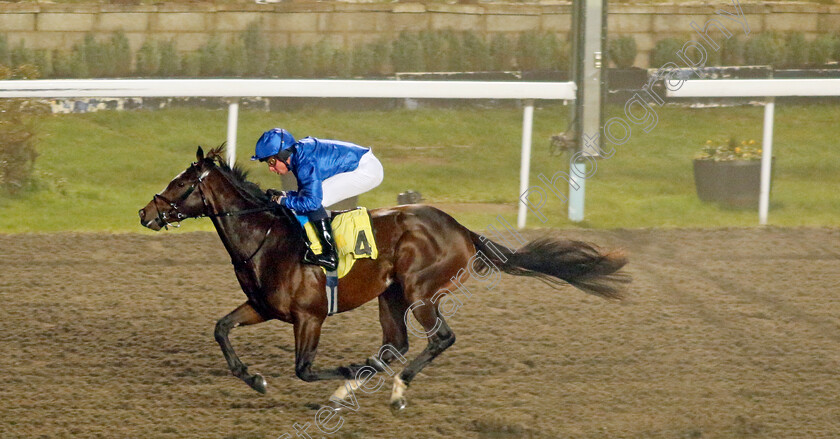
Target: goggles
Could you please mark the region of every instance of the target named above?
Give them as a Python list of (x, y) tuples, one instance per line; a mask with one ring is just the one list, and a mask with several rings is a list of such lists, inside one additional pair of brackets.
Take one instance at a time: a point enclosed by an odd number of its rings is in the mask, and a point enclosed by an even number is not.
[(277, 154), (260, 160), (262, 162), (266, 162), (269, 166), (274, 167), (279, 160), (285, 162), (291, 156), (293, 152), (292, 148), (290, 148), (285, 150), (281, 151)]

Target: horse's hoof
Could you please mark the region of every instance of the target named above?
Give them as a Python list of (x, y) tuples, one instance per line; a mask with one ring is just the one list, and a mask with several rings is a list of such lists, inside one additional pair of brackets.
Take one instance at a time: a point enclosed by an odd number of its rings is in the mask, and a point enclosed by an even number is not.
[(253, 389), (262, 394), (266, 394), (267, 388), (266, 381), (263, 376), (259, 374), (255, 374), (248, 383)]
[(390, 402), (390, 408), (392, 413), (396, 415), (406, 408), (407, 403), (405, 398), (399, 398)]
[(336, 412), (340, 412), (345, 411), (347, 407), (341, 404), (337, 401), (330, 399), (324, 406), (330, 408)]
[(398, 375), (394, 377), (393, 387), (390, 402), (391, 413), (395, 415), (405, 409), (407, 404), (405, 396), (404, 396), (407, 389), (407, 385)]

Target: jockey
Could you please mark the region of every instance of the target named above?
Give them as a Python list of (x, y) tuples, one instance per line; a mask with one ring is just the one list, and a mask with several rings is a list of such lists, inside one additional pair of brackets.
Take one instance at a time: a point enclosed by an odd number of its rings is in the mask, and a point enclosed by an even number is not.
[(252, 160), (267, 162), (270, 171), (280, 175), (292, 172), (297, 179), (298, 191), (281, 192), (269, 190), (273, 201), (294, 211), (302, 227), (308, 221), (313, 223), (323, 250), (320, 255), (313, 254), (310, 248), (311, 243), (304, 232), (308, 248), (304, 258), (305, 263), (323, 266), (329, 271), (334, 271), (337, 267), (338, 260), (329, 217), (324, 207), (371, 190), (382, 182), (384, 174), (382, 165), (370, 149), (347, 142), (307, 137), (298, 141), (285, 129), (275, 128), (264, 133), (257, 142)]

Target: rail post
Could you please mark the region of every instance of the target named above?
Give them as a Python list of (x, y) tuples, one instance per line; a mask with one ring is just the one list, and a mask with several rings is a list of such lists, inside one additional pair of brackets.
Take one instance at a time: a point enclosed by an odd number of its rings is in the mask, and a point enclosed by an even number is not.
[(762, 144), (761, 175), (759, 207), (759, 221), (760, 225), (766, 225), (768, 216), (771, 174), (774, 113), (774, 98), (770, 97), (767, 101), (764, 108), (764, 118)]
[(520, 197), (528, 190), (529, 184), (530, 163), (531, 159), (532, 136), (534, 101), (529, 99), (524, 101), (523, 120), (523, 126), (521, 148), (521, 161), (520, 184), (518, 202), (519, 211), (518, 209), (517, 228), (522, 229), (526, 226), (527, 212), (527, 208), (526, 204)]
[(237, 136), (238, 114), (239, 103), (236, 99), (228, 101), (227, 137), (226, 150), (226, 156), (229, 166), (233, 167), (236, 159), (236, 142)]

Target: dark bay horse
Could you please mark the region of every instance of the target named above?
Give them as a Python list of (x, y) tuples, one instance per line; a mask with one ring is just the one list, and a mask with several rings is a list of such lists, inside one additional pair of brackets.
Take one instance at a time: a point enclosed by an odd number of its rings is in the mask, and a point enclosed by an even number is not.
[[(383, 333), (382, 346), (394, 349), (367, 360), (367, 366), (355, 364), (329, 369), (313, 368), (322, 325), (328, 315), (324, 273), (319, 267), (301, 264), (304, 248), (299, 225), (289, 210), (271, 204), (267, 195), (237, 167), (231, 168), (223, 162), (220, 146), (206, 155), (199, 146), (196, 162), (176, 177), (139, 212), (141, 224), (153, 230), (159, 230), (187, 218), (209, 216), (231, 258), (236, 276), (248, 300), (216, 323), (215, 337), (233, 374), (261, 393), (266, 392), (266, 382), (260, 374), (251, 374), (235, 353), (228, 338), (231, 328), (277, 319), (293, 324), (295, 341), (295, 374), (304, 381), (341, 379), (358, 389), (357, 372), (363, 367), (373, 367), (379, 372), (408, 351), (407, 313), (413, 316), (428, 334), (428, 345), (394, 379), (391, 402), (393, 408), (405, 407), (404, 391), (413, 378), (437, 356), (454, 343), (455, 335), (445, 322), (439, 292), (452, 291), (454, 280), (465, 281), (464, 272), (475, 277), (492, 269), (515, 275), (536, 277), (554, 284), (568, 283), (588, 293), (608, 299), (620, 299), (623, 288), (631, 278), (620, 270), (628, 261), (623, 251), (603, 252), (588, 243), (550, 238), (536, 239), (516, 251), (489, 240), (467, 229), (446, 213), (429, 206), (409, 205), (371, 210), (371, 216), (379, 255), (376, 260), (359, 259), (349, 274), (339, 281), (339, 312), (348, 311), (378, 297), (380, 321)], [(347, 387), (340, 387), (334, 396), (345, 398)]]

